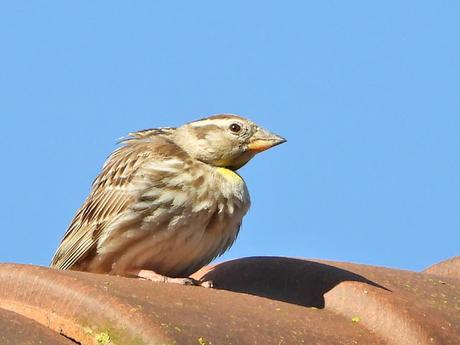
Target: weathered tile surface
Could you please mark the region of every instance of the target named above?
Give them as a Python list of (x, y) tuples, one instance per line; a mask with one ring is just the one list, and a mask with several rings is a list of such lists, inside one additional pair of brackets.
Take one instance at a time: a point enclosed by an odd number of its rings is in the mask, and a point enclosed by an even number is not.
[(68, 271), (58, 271), (42, 267), (12, 264), (0, 264), (0, 344), (120, 344), (183, 344), (187, 345), (304, 344), (404, 344), (460, 345), (460, 278), (458, 274), (458, 257), (436, 265), (421, 273), (354, 264), (275, 257), (257, 257), (229, 261), (196, 273), (195, 277), (214, 281), (215, 289), (156, 283), (127, 278)]

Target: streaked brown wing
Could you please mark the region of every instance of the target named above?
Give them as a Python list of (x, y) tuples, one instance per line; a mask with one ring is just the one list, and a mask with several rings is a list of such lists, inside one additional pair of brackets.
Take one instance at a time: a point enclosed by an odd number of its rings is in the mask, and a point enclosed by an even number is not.
[(158, 138), (158, 144), (130, 139), (125, 142), (125, 146), (120, 147), (109, 157), (100, 174), (93, 183), (91, 193), (75, 216), (65, 234), (63, 239), (52, 260), (51, 267), (62, 269), (68, 269), (75, 265), (87, 255), (95, 251), (98, 239), (103, 230), (114, 218), (132, 205), (136, 200), (138, 196), (133, 190), (131, 182), (141, 166), (150, 161), (161, 158), (162, 152), (156, 152), (156, 148), (161, 151), (166, 147), (171, 145), (180, 150), (177, 146), (164, 139)]

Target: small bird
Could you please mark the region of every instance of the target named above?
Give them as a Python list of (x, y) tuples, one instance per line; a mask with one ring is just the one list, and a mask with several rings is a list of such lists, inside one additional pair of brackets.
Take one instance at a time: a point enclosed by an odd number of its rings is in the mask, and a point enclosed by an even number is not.
[(93, 182), (91, 192), (72, 220), (52, 260), (51, 267), (63, 270), (75, 270), (136, 277), (157, 281), (185, 284), (203, 285), (189, 276), (226, 251), (234, 242), (239, 232), (243, 217), (249, 209), (250, 199), (245, 182), (236, 171), (244, 165), (258, 153), (285, 142), (284, 138), (269, 132), (243, 117), (231, 114), (219, 114), (192, 122), (177, 128), (155, 128), (134, 132), (121, 141), (122, 145), (109, 156), (100, 173)]

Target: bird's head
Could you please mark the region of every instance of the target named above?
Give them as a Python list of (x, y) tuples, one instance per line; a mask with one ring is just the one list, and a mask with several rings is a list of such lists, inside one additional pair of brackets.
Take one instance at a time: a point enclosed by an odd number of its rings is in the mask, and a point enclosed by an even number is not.
[(227, 168), (232, 170), (236, 170), (243, 166), (258, 153), (285, 142), (285, 139), (262, 128), (249, 120), (236, 115), (227, 114), (213, 116), (185, 124), (177, 129), (174, 133), (174, 142), (187, 152), (192, 157), (203, 162), (214, 166)]

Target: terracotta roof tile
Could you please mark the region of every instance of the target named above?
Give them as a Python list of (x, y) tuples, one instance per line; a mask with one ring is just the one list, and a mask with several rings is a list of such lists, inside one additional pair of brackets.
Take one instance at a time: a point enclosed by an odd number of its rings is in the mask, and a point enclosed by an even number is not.
[[(460, 345), (460, 284), (456, 277), (441, 277), (431, 273), (419, 273), (364, 265), (274, 257), (258, 257), (235, 260), (206, 268), (195, 274), (196, 278), (213, 279), (215, 289), (156, 283), (120, 277), (68, 271), (58, 271), (42, 267), (11, 264), (0, 265), (0, 330), (5, 340), (1, 344), (21, 344), (32, 338), (45, 344), (170, 344), (242, 344), (405, 344)], [(23, 341), (14, 342), (19, 336), (30, 337)]]
[(460, 279), (460, 256), (457, 256), (450, 259), (431, 266), (424, 271), (424, 272), (445, 277), (448, 277), (454, 279)]
[(58, 333), (54, 332), (47, 327), (36, 322), (28, 318), (7, 310), (0, 309), (0, 344), (5, 345), (32, 344), (37, 344), (40, 340), (42, 344), (55, 345), (74, 345), (74, 342), (66, 338)]

